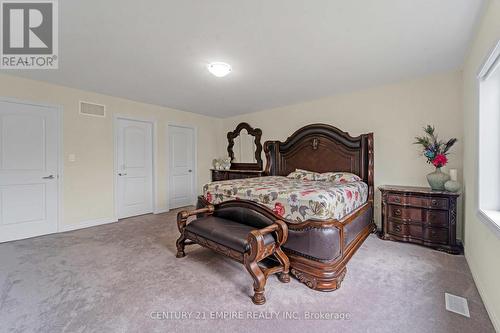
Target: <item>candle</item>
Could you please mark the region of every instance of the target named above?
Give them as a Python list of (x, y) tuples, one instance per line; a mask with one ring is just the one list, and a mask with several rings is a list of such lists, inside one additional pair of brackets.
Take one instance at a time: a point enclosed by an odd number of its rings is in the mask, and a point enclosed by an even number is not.
[(457, 176), (457, 169), (450, 169), (449, 173), (450, 175), (451, 180), (453, 181), (457, 181), (458, 177)]

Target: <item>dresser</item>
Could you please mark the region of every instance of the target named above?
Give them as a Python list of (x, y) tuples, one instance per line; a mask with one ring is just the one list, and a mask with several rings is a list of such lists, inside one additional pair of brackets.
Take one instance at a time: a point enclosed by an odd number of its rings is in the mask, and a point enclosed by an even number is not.
[(378, 187), (382, 194), (382, 229), (379, 235), (383, 239), (413, 243), (422, 245), (453, 254), (460, 254), (463, 250), (461, 243), (456, 238), (457, 210), (457, 200), (460, 194), (442, 191), (434, 191), (429, 188), (421, 187), (391, 186)]
[(259, 170), (223, 170), (211, 169), (211, 177), (212, 181), (230, 180), (235, 179), (240, 179), (249, 178), (260, 177), (263, 175), (263, 171)]

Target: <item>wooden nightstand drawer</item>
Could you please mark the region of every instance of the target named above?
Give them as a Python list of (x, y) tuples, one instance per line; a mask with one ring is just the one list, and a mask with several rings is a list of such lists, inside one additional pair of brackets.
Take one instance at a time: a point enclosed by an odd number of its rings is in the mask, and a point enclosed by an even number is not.
[(439, 228), (427, 227), (423, 229), (423, 233), (424, 239), (428, 240), (435, 243), (446, 244), (448, 244), (448, 240), (449, 230), (446, 228)]
[(422, 225), (418, 224), (409, 224), (403, 223), (393, 219), (389, 219), (388, 224), (388, 233), (396, 236), (403, 237), (408, 236), (414, 238), (422, 239), (423, 237)]
[(414, 224), (408, 226), (409, 234), (412, 238), (421, 239), (423, 239), (423, 229), (422, 225), (414, 225)]
[(418, 196), (408, 196), (396, 194), (392, 194), (387, 196), (387, 202), (391, 204), (396, 204), (412, 206), (425, 208), (436, 209), (448, 209), (448, 199), (444, 198), (429, 198)]
[(388, 205), (388, 218), (395, 218), (400, 219), (407, 222), (411, 221), (418, 222), (423, 222), (422, 209), (418, 208), (407, 207), (395, 205)]
[(409, 207), (394, 205), (388, 205), (388, 218), (394, 219), (398, 219), (402, 222), (415, 223), (430, 224), (440, 226), (448, 226), (448, 212), (440, 210), (431, 210), (419, 208)]
[(395, 222), (391, 220), (391, 221), (388, 222), (388, 232), (391, 234), (398, 236), (405, 236), (408, 232), (407, 228), (408, 226), (404, 224), (396, 222)]
[(424, 219), (427, 224), (437, 225), (446, 226), (448, 225), (448, 212), (446, 211), (432, 210), (425, 210), (425, 219)]

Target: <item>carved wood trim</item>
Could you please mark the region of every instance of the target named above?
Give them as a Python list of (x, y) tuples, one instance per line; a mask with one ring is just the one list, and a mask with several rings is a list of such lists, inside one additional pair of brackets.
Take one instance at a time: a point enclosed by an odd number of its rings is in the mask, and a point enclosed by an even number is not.
[(238, 170), (262, 170), (263, 166), (263, 163), (261, 155), (262, 151), (262, 146), (261, 142), (262, 132), (260, 128), (255, 128), (251, 127), (248, 123), (244, 122), (238, 124), (234, 131), (227, 133), (228, 144), (227, 151), (232, 162), (234, 158), (234, 153), (233, 149), (234, 145), (234, 139), (239, 136), (241, 130), (245, 129), (250, 135), (254, 136), (254, 142), (256, 146), (255, 157), (256, 163), (235, 163), (231, 162), (231, 169)]
[(369, 200), (374, 201), (374, 143), (373, 132), (354, 137), (336, 127), (326, 124), (311, 124), (297, 130), (283, 142), (279, 141), (267, 141), (263, 144), (267, 162), (264, 171), (266, 175), (277, 175), (286, 176), (297, 168), (318, 172), (343, 171), (355, 173), (361, 177), (369, 186)]

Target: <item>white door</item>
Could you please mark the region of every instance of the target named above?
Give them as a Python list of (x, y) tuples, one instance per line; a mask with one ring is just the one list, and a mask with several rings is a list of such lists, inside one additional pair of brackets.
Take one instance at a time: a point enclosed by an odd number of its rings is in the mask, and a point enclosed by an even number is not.
[(150, 213), (154, 212), (153, 211), (153, 128), (152, 123), (125, 119), (117, 119), (116, 129), (117, 155), (117, 170), (115, 170), (117, 179), (117, 190), (118, 218), (122, 218)]
[(58, 224), (58, 160), (59, 140), (58, 109), (18, 102), (0, 101), (0, 242), (26, 238), (57, 232)]
[(169, 135), (169, 157), (170, 165), (169, 176), (170, 209), (191, 205), (195, 202), (194, 183), (195, 174), (194, 170), (195, 152), (194, 143), (195, 145), (194, 130), (191, 128), (170, 125), (168, 129)]

